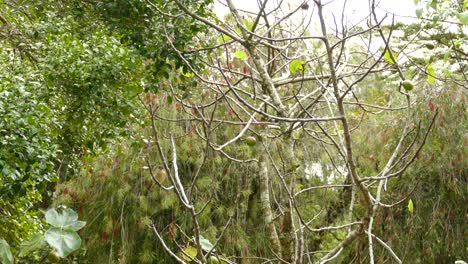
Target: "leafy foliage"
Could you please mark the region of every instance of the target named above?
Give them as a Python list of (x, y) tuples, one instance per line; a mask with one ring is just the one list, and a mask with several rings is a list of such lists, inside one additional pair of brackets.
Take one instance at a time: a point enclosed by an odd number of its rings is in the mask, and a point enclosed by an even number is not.
[[(23, 258), (45, 248), (46, 242), (57, 251), (57, 258), (65, 258), (72, 252), (78, 249), (81, 244), (81, 239), (76, 232), (83, 227), (86, 223), (82, 221), (78, 221), (76, 212), (67, 208), (59, 213), (54, 209), (52, 208), (45, 213), (46, 222), (52, 226), (44, 234), (38, 233), (31, 235), (28, 239), (23, 241), (20, 246), (20, 252), (19, 257)], [(0, 260), (4, 263), (13, 263), (13, 255), (8, 244), (4, 239), (0, 239)], [(48, 256), (55, 256), (55, 251), (51, 251)]]
[[(147, 78), (169, 77), (170, 65), (181, 66), (180, 58), (172, 52), (160, 49), (164, 41), (161, 29), (158, 25), (160, 17), (143, 1), (99, 1), (92, 4), (82, 1), (69, 1), (63, 2), (42, 0), (38, 1), (22, 1), (21, 5), (0, 3), (8, 15), (1, 18), (6, 30), (18, 34), (6, 34), (1, 44), (1, 59), (5, 62), (0, 68), (0, 147), (0, 205), (3, 209), (0, 213), (0, 236), (5, 238), (16, 247), (23, 239), (41, 229), (42, 225), (38, 218), (37, 206), (45, 198), (44, 208), (50, 201), (52, 187), (59, 177), (64, 180), (74, 176), (81, 156), (88, 152), (97, 153), (104, 150), (111, 140), (126, 133), (125, 127), (131, 121), (139, 122), (138, 94), (144, 89), (159, 90), (153, 81), (147, 82), (153, 87), (142, 87), (141, 82), (145, 71)], [(177, 34), (181, 45), (187, 45), (193, 36), (206, 28), (198, 23), (188, 23), (186, 27), (179, 27), (168, 30)], [(210, 2), (193, 1), (199, 8), (201, 14), (210, 10), (202, 7)], [(193, 62), (197, 58), (186, 58)], [(151, 74), (157, 71), (165, 74)]]
[(40, 90), (44, 87), (37, 81), (40, 75), (29, 63), (19, 64), (11, 59), (14, 55), (12, 50), (4, 48), (0, 55), (5, 63), (0, 66), (0, 73), (2, 81), (0, 85), (0, 205), (0, 235), (15, 246), (20, 242), (22, 237), (26, 237), (41, 228), (41, 222), (37, 219), (38, 213), (30, 210), (42, 199), (42, 194), (46, 189), (47, 185), (57, 180), (54, 162), (57, 158), (58, 152), (57, 136), (54, 131), (58, 121), (52, 109), (44, 102)]
[(0, 260), (5, 264), (12, 264), (13, 262), (13, 256), (11, 252), (10, 248), (8, 244), (4, 239), (0, 239)]

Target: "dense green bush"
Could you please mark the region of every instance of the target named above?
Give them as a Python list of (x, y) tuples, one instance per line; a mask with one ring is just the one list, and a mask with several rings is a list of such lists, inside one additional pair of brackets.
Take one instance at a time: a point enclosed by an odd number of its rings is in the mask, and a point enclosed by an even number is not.
[(40, 82), (41, 76), (37, 70), (30, 64), (15, 59), (15, 55), (12, 49), (4, 48), (0, 54), (1, 60), (5, 62), (0, 67), (0, 128), (0, 235), (14, 245), (30, 234), (36, 232), (41, 226), (37, 211), (33, 210), (35, 205), (42, 201), (42, 195), (46, 189), (47, 185), (57, 180), (54, 163), (57, 159), (58, 153), (57, 135), (54, 130), (58, 125), (56, 114), (43, 99), (41, 92), (44, 87)]

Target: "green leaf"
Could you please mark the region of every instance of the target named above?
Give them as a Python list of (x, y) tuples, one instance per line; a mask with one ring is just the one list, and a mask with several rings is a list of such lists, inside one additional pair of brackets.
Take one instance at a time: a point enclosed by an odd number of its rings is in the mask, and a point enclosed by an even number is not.
[(190, 246), (186, 248), (182, 251), (186, 254), (181, 253), (179, 254), (185, 261), (190, 262), (193, 260), (187, 256), (189, 256), (195, 259), (197, 255), (197, 249), (191, 246)]
[(437, 9), (437, 0), (429, 0), (428, 2), (428, 6), (429, 6), (434, 9)]
[(464, 25), (468, 25), (468, 11), (466, 11), (462, 13), (458, 13), (457, 16), (461, 24), (462, 23)]
[(246, 19), (245, 20), (244, 18), (243, 23), (245, 26), (249, 31), (252, 31), (254, 23), (253, 21), (250, 21)]
[(20, 256), (25, 256), (29, 254), (31, 252), (39, 249), (43, 247), (46, 243), (44, 234), (38, 233), (30, 236), (27, 240), (23, 241), (20, 245)]
[(214, 247), (214, 245), (207, 239), (200, 235), (200, 243), (203, 250), (207, 252), (211, 251)]
[(67, 229), (75, 231), (81, 230), (80, 229), (85, 226), (86, 222), (82, 221), (78, 221), (78, 217), (77, 213), (73, 210), (69, 208), (63, 209), (62, 213), (58, 213), (54, 208), (50, 208), (45, 214), (46, 222), (55, 227), (63, 229)]
[(432, 65), (430, 64), (429, 63), (426, 67), (427, 75), (427, 79), (428, 83), (432, 85), (435, 84), (435, 71)]
[(75, 231), (71, 230), (53, 227), (47, 230), (45, 234), (45, 238), (48, 244), (54, 248), (55, 248), (60, 257), (64, 258), (74, 251), (78, 249), (81, 245), (81, 239)]
[(180, 73), (184, 76), (188, 78), (192, 78), (196, 75), (194, 73), (189, 71), (190, 72), (184, 72), (183, 67), (180, 67), (179, 70)]
[(0, 239), (0, 259), (3, 264), (13, 264), (13, 256), (11, 252), (9, 244), (3, 239)]
[(232, 39), (231, 37), (225, 34), (222, 35), (222, 36), (217, 39), (219, 40), (217, 40), (219, 44), (221, 44), (227, 42)]
[(416, 16), (419, 18), (421, 18), (423, 13), (423, 9), (422, 8), (418, 8), (417, 10), (416, 8)]
[(167, 103), (169, 104), (172, 104), (173, 100), (173, 97), (169, 95), (168, 94), (166, 101), (167, 99)]
[(468, 6), (468, 0), (465, 0), (463, 4), (463, 9), (467, 8)]
[(236, 50), (235, 55), (236, 58), (241, 59), (245, 59), (247, 56), (246, 52), (245, 52), (241, 50)]
[[(390, 55), (389, 49), (386, 49), (385, 53), (384, 54), (384, 60), (388, 62), (390, 64), (394, 64), (395, 62)], [(391, 51), (391, 55), (392, 54), (394, 59), (397, 60), (398, 60), (398, 54), (393, 51)]]
[(289, 64), (289, 68), (290, 72), (294, 74), (295, 73), (299, 71), (304, 69), (303, 66), (306, 63), (303, 61), (295, 59)]
[(411, 213), (409, 214), (413, 214), (414, 210), (414, 207), (412, 199), (409, 199), (408, 206), (408, 211)]

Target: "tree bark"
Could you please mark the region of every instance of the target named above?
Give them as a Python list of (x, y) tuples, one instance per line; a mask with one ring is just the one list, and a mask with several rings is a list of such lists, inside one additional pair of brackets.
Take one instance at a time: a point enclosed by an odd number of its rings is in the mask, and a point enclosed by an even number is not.
[(268, 159), (266, 152), (262, 152), (258, 163), (259, 167), (259, 183), (260, 199), (264, 222), (266, 226), (269, 237), (270, 245), (273, 252), (277, 254), (281, 252), (281, 246), (277, 231), (273, 221), (273, 215), (271, 207), (269, 187), (269, 180), (267, 159)]

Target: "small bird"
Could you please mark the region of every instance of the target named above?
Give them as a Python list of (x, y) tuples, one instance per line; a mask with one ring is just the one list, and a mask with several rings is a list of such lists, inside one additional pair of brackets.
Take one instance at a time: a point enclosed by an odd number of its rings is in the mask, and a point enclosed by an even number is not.
[(163, 183), (167, 178), (167, 173), (163, 166), (160, 165), (156, 167), (155, 174), (156, 179), (160, 182), (158, 183)]
[(306, 10), (308, 10), (309, 6), (310, 5), (306, 2), (305, 2), (301, 5), (301, 9)]

